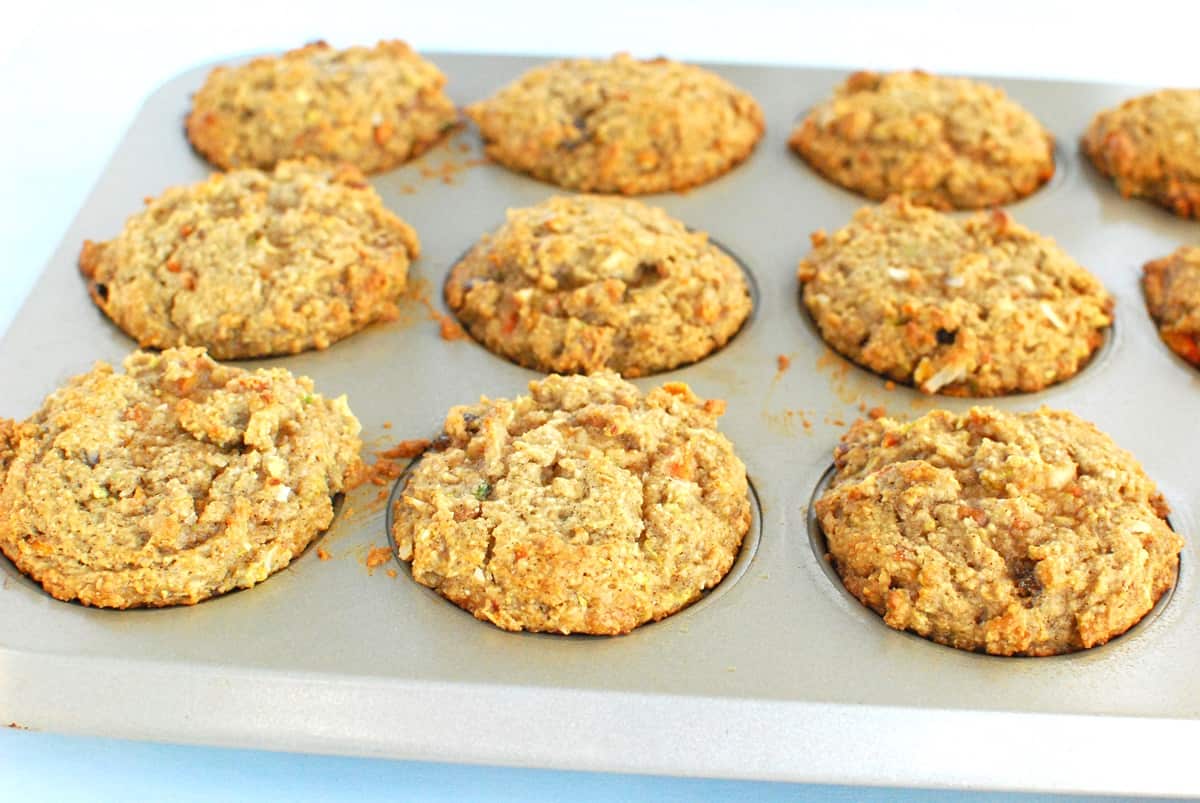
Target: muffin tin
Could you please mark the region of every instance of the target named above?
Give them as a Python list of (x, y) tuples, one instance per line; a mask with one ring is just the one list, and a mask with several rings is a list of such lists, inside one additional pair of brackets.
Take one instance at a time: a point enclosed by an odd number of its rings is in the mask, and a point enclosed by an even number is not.
[[(1150, 619), (1104, 647), (1063, 657), (1006, 659), (958, 651), (891, 629), (843, 592), (811, 543), (808, 506), (840, 435), (861, 410), (883, 405), (893, 415), (916, 416), (940, 406), (962, 411), (973, 401), (921, 395), (855, 367), (827, 350), (799, 302), (794, 270), (813, 230), (839, 228), (865, 200), (823, 181), (785, 147), (792, 122), (845, 76), (835, 71), (722, 65), (712, 68), (758, 98), (767, 115), (767, 134), (751, 159), (724, 177), (686, 193), (645, 198), (714, 238), (742, 261), (759, 287), (756, 312), (729, 346), (694, 366), (635, 381), (643, 390), (669, 380), (687, 381), (700, 395), (729, 401), (721, 426), (747, 465), (758, 499), (755, 533), (730, 576), (699, 603), (618, 639), (507, 633), (473, 618), (414, 582), (395, 560), (367, 570), (369, 550), (386, 547), (384, 487), (368, 485), (347, 495), (336, 523), (313, 548), (263, 585), (188, 608), (108, 612), (55, 601), (0, 559), (0, 721), (38, 729), (156, 740), (430, 760), (838, 783), (1165, 794), (1200, 791), (1191, 753), (1200, 736), (1200, 608), (1196, 578), (1200, 474), (1193, 469), (1200, 374), (1165, 349), (1144, 309), (1138, 282), (1141, 264), (1200, 238), (1200, 227), (1143, 202), (1125, 200), (1078, 155), (1075, 144), (1094, 113), (1142, 90), (1098, 85), (996, 80), (1059, 138), (1059, 178), (1028, 199), (1008, 207), (1016, 220), (1053, 237), (1115, 294), (1117, 322), (1103, 350), (1078, 376), (1046, 391), (988, 401), (1007, 410), (1065, 407), (1094, 422), (1138, 457), (1172, 506), (1171, 523), (1187, 540), (1177, 589)], [(149, 99), (1, 344), (2, 415), (24, 419), (52, 390), (99, 359), (117, 363), (135, 346), (90, 303), (75, 263), (82, 240), (112, 238), (145, 197), (210, 173), (182, 136), (182, 120), (207, 66), (170, 81)], [(322, 352), (243, 363), (281, 365), (312, 378), (324, 394), (347, 393), (370, 450), (436, 433), (450, 405), (519, 394), (536, 374), (506, 362), (470, 340), (444, 341), (424, 304), (409, 299), (399, 322), (370, 328)], [(415, 287), (442, 313), (441, 283), (456, 258), (512, 207), (537, 203), (557, 188), (480, 163), (478, 136), (469, 128), (412, 164), (372, 179), (387, 205), (417, 228), (424, 249), (411, 274)], [(460, 106), (487, 95), (541, 59), (432, 54)]]

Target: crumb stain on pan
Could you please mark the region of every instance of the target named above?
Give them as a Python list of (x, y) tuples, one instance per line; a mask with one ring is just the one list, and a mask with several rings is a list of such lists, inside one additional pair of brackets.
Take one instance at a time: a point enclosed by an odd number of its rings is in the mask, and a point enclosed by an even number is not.
[(830, 386), (836, 396), (842, 403), (850, 405), (856, 404), (864, 394), (870, 390), (870, 385), (864, 378), (854, 372), (854, 365), (827, 347), (825, 347), (816, 362), (816, 371), (827, 374), (830, 380)]

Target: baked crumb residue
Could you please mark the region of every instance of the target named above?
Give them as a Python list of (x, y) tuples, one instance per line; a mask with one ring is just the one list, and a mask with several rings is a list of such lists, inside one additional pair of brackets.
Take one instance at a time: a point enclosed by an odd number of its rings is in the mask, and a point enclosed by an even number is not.
[(447, 158), (436, 164), (427, 164), (422, 166), (419, 171), (422, 178), (426, 179), (437, 180), (446, 185), (454, 185), (459, 174), (471, 168), (488, 164), (488, 160), (484, 158), (461, 159)]
[(373, 575), (375, 569), (391, 560), (392, 556), (391, 550), (388, 546), (377, 547), (372, 544), (365, 558), (365, 563), (369, 575)]
[(415, 439), (402, 440), (392, 447), (379, 453), (379, 457), (390, 460), (401, 459), (410, 460), (424, 452), (431, 444), (430, 439), (419, 438)]
[(400, 441), (391, 447), (374, 453), (374, 461), (369, 463), (363, 461), (351, 479), (348, 490), (353, 490), (368, 484), (378, 486), (386, 485), (400, 476), (409, 461), (422, 453), (432, 442), (428, 439), (408, 439)]
[(777, 411), (764, 410), (764, 419), (768, 427), (779, 434), (790, 436), (797, 434), (797, 426), (805, 434), (811, 434), (813, 430), (812, 414), (802, 409), (785, 408)]
[(422, 278), (411, 278), (404, 294), (404, 299), (415, 304), (402, 307), (398, 317), (402, 325), (411, 325), (417, 320), (416, 309), (423, 308), (428, 319), (438, 324), (439, 336), (446, 341), (465, 340), (468, 336), (455, 319), (440, 311), (430, 299), (431, 290), (429, 281)]
[(459, 324), (451, 317), (441, 312), (426, 297), (421, 299), (428, 311), (429, 318), (439, 324), (439, 336), (446, 341), (465, 340), (468, 336)]
[(845, 404), (857, 404), (867, 390), (865, 378), (852, 374), (853, 364), (832, 350), (826, 347), (818, 357), (815, 364), (817, 371), (828, 375), (830, 382), (830, 388), (841, 402)]

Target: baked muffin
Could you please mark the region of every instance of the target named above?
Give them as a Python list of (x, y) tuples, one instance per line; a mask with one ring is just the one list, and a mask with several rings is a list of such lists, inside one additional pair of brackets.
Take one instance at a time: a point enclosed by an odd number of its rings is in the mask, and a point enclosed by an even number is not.
[(452, 408), (446, 417), (444, 434), (414, 467), (394, 502), (392, 534), (399, 558), (411, 564), (413, 578), (478, 617), (504, 629), (568, 633), (619, 634), (674, 613), (720, 582), (732, 566), (752, 520), (745, 469), (728, 440), (715, 429), (725, 403), (698, 399), (683, 383), (670, 383), (644, 394), (609, 371), (589, 376), (553, 376), (529, 383), (530, 394), (512, 400), (483, 398), (478, 404)]
[(124, 361), (124, 374), (101, 362), (49, 396), (40, 410), (25, 422), (0, 422), (0, 548), (16, 566), (58, 599), (111, 608), (155, 607), (194, 603), (234, 589), (250, 587), (288, 565), (334, 518), (332, 497), (342, 491), (359, 461), (359, 425), (342, 396), (331, 401), (316, 393), (310, 380), (277, 368), (248, 371), (215, 363), (199, 348), (185, 348), (155, 353), (135, 352)]
[(1114, 179), (1120, 194), (1150, 199), (1182, 217), (1200, 218), (1200, 89), (1168, 89), (1129, 99), (1116, 108), (1100, 112), (1093, 120), (1082, 141), (1082, 148), (1099, 170)]
[(1010, 203), (1032, 194), (1054, 174), (1053, 137), (1029, 112), (1007, 97), (1001, 89), (976, 81), (911, 71), (886, 74), (858, 71), (837, 88), (832, 98), (814, 107), (793, 131), (788, 143), (808, 164), (832, 182), (875, 200), (902, 193), (915, 203), (943, 210), (981, 208)]
[(281, 161), (309, 157), (352, 164), (367, 174), (387, 170), (418, 156), (458, 125), (457, 109), (444, 92), (445, 76), (402, 41), (384, 41), (372, 48), (356, 47), (337, 51), (322, 41), (276, 56), (258, 58), (240, 67), (216, 67), (196, 94), (186, 122), (186, 134), (196, 150), (212, 163), (224, 169), (246, 167), (269, 169)]
[(310, 162), (283, 162), (270, 174), (252, 168), (215, 174), (199, 184), (169, 189), (129, 219), (115, 240), (84, 243), (79, 263), (93, 301), (120, 327), (145, 347), (202, 346), (219, 359), (252, 358), (326, 347), (376, 321), (393, 319), (398, 313), (396, 303), (405, 286), (409, 263), (419, 254), (419, 242), (413, 228), (387, 210), (357, 168)]
[(1004, 211), (981, 212), (963, 221), (894, 197), (880, 206), (860, 208), (849, 224), (831, 236), (819, 231), (812, 236), (813, 249), (798, 266), (804, 302), (826, 342), (836, 351), (868, 369), (926, 392), (960, 396), (987, 396), (1036, 391), (1073, 376), (1091, 359), (1112, 320), (1113, 299), (1099, 281), (1048, 239), (1016, 223)]
[(830, 556), (848, 591), (884, 618), (886, 624), (953, 647), (1002, 655), (1054, 655), (1101, 645), (1134, 626), (1175, 582), (1183, 540), (1167, 526), (1168, 506), (1136, 460), (1095, 427), (1068, 412), (1043, 409), (1030, 413), (1007, 413), (984, 407), (960, 415), (938, 409), (909, 423), (886, 418), (856, 421), (835, 451), (836, 476), (815, 507)]
[(629, 377), (664, 371), (700, 359), (723, 346), (738, 332), (752, 309), (747, 279), (737, 263), (700, 232), (693, 232), (662, 210), (631, 199), (594, 196), (554, 197), (532, 207), (509, 211), (506, 223), (474, 247), (452, 270), (445, 288), (446, 301), (472, 336), (493, 352), (540, 372), (593, 372), (607, 367)]
[(608, 60), (579, 59), (556, 61), (529, 71), (491, 98), (467, 107), (465, 112), (479, 126), (489, 157), (509, 168), (567, 188), (589, 192), (639, 194), (681, 190), (710, 181), (746, 159), (764, 133), (763, 113), (756, 100), (710, 71), (660, 58), (642, 62), (621, 53)]
[(1181, 247), (1168, 257), (1149, 262), (1144, 266), (1143, 285), (1148, 311), (1158, 327), (1161, 338), (1177, 354), (1195, 366), (1200, 367), (1200, 247)]

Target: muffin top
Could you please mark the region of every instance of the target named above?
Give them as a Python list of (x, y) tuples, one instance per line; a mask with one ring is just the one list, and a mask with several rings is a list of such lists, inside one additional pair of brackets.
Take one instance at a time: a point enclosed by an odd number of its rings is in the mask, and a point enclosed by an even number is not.
[(163, 348), (188, 344), (206, 347), (213, 356), (223, 359), (259, 357), (325, 347), (373, 322), (395, 317), (410, 263), (419, 253), (418, 239), (411, 227), (388, 210), (357, 168), (309, 162), (283, 162), (270, 173), (251, 168), (216, 174), (195, 185), (170, 188), (127, 221), (122, 232), (110, 242), (85, 242), (79, 262), (94, 302), (119, 326), (144, 346)]
[(1083, 138), (1082, 146), (1097, 168), (1114, 179), (1121, 195), (1149, 198), (1182, 217), (1200, 218), (1200, 89), (1168, 89), (1133, 98), (1112, 109), (1098, 113)]
[(452, 270), (445, 289), (447, 301), (473, 337), (495, 352), (524, 366), (545, 372), (593, 372), (607, 367), (629, 377), (645, 375), (699, 360), (726, 343), (740, 328), (752, 309), (746, 277), (736, 262), (701, 233), (691, 231), (664, 211), (631, 199), (594, 196), (553, 197), (532, 207), (509, 211), (506, 223), (482, 239)]
[(401, 41), (383, 41), (373, 48), (357, 47), (337, 51), (322, 41), (276, 56), (259, 58), (239, 67), (216, 67), (193, 99), (192, 109), (186, 120), (186, 133), (192, 144), (207, 160), (224, 169), (243, 167), (272, 168), (280, 161), (308, 157), (351, 164), (368, 173), (386, 170), (418, 156), (458, 124), (457, 109), (443, 91), (445, 75)]
[(1136, 624), (1175, 582), (1183, 540), (1166, 524), (1167, 505), (1135, 459), (1092, 425), (1067, 412), (1043, 409), (1030, 413), (1008, 413), (981, 406), (961, 415), (938, 409), (909, 423), (886, 418), (856, 422), (835, 450), (836, 476), (814, 508), (835, 566), (849, 592), (882, 616), (887, 624), (957, 648), (1006, 655), (1052, 655), (1101, 645)]
[(0, 422), (0, 548), (19, 568), (59, 599), (115, 608), (190, 604), (241, 587), (251, 586), (289, 564), (334, 519), (332, 496), (342, 490), (359, 462), (359, 424), (342, 397), (330, 400), (316, 393), (310, 380), (277, 368), (248, 371), (215, 363), (200, 348), (131, 353), (121, 374), (103, 362), (50, 395), (40, 410), (23, 423)]
[(752, 521), (745, 468), (729, 441), (715, 429), (725, 403), (698, 399), (683, 383), (669, 383), (646, 394), (609, 371), (589, 376), (552, 376), (530, 383), (528, 395), (452, 408), (446, 417), (444, 433), (411, 470), (393, 505), (393, 539), (400, 559), (411, 563), (413, 578), (482, 619), (505, 629), (569, 633), (618, 634), (674, 613), (717, 584), (730, 569)]
[(1149, 262), (1144, 266), (1143, 285), (1148, 311), (1158, 326), (1163, 341), (1180, 356), (1200, 368), (1200, 247), (1190, 246), (1180, 248), (1167, 257)]
[(833, 97), (815, 106), (793, 131), (789, 142), (793, 149), (827, 179), (877, 201), (899, 193), (916, 203), (944, 210), (981, 208), (1009, 203), (1033, 193), (1054, 174), (1053, 138), (1033, 116), (995, 87), (969, 79), (941, 77), (915, 71), (885, 74), (856, 72), (837, 88)]
[(763, 112), (754, 99), (710, 71), (660, 58), (642, 62), (621, 53), (608, 60), (567, 59), (532, 69), (488, 99), (467, 107), (466, 114), (479, 126), (490, 158), (512, 169), (567, 188), (590, 192), (638, 194), (680, 190), (707, 182), (731, 169), (749, 155), (764, 132)]
[(859, 209), (849, 224), (832, 235), (813, 234), (813, 249), (798, 266), (804, 301), (826, 342), (846, 357), (871, 370), (929, 393), (965, 396), (988, 396), (1039, 390), (1076, 374), (1103, 342), (1104, 330), (1111, 324), (1113, 300), (1099, 281), (1049, 240), (1016, 223), (1004, 211), (981, 212), (963, 221), (895, 197), (878, 206)]

